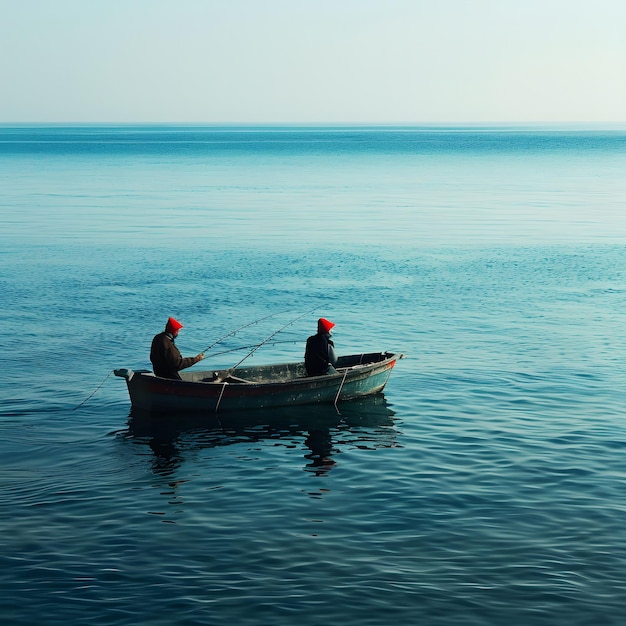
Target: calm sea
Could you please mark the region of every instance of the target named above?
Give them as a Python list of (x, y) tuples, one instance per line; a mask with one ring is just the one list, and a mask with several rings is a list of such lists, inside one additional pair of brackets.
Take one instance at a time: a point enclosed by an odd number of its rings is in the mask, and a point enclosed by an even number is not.
[[(0, 621), (13, 626), (162, 625), (384, 626), (388, 624), (545, 626), (620, 625), (626, 621), (626, 131), (522, 128), (350, 128), (139, 126), (32, 127), (2, 126), (0, 130), (0, 355)], [(185, 355), (195, 354), (241, 326), (248, 325), (208, 351), (208, 367), (231, 366), (278, 329), (284, 329), (249, 358), (248, 364), (298, 359), (319, 315), (336, 321), (335, 343), (340, 353), (387, 350), (404, 352), (380, 398), (331, 407), (229, 415), (176, 416), (160, 422), (132, 414), (124, 381), (111, 375), (114, 367), (147, 368), (150, 341), (171, 314), (186, 324), (177, 343)]]

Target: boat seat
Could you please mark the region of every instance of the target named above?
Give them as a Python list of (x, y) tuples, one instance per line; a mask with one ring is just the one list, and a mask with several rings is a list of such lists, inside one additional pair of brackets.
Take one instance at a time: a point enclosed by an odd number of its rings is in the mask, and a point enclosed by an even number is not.
[(208, 377), (201, 379), (201, 382), (224, 383), (246, 384), (250, 384), (250, 381), (232, 375), (227, 372), (214, 372), (213, 377)]

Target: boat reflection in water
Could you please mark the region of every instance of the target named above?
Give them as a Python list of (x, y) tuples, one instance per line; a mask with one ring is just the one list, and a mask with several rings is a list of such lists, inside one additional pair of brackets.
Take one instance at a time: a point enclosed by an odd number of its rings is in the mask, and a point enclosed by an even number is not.
[(304, 457), (307, 461), (304, 469), (320, 474), (327, 472), (336, 462), (334, 458), (344, 448), (374, 449), (395, 447), (397, 432), (394, 427), (394, 413), (382, 394), (342, 403), (340, 413), (331, 405), (307, 405), (241, 412), (230, 412), (226, 415), (170, 414), (154, 414), (131, 409), (127, 432), (119, 433), (138, 445), (148, 445), (154, 454), (153, 471), (164, 476), (171, 475), (189, 453), (202, 449), (234, 445), (242, 445), (269, 440), (289, 448), (303, 446), (306, 451)]

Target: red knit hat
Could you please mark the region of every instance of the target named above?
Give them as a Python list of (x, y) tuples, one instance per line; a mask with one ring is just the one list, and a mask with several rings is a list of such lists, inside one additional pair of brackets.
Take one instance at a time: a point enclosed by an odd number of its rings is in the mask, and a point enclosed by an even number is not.
[(166, 326), (166, 332), (174, 333), (182, 328), (183, 328), (183, 324), (182, 324), (172, 317), (169, 317)]
[(319, 318), (318, 323), (318, 333), (322, 333), (325, 334), (330, 332), (331, 330), (335, 325), (336, 324), (324, 318)]

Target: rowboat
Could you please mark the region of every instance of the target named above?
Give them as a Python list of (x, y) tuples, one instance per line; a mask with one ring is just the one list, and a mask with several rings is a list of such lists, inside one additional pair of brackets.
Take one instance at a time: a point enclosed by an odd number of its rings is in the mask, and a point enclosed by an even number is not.
[(211, 371), (180, 371), (181, 381), (158, 377), (148, 370), (115, 369), (113, 374), (126, 380), (132, 407), (149, 412), (214, 412), (230, 410), (243, 411), (297, 405), (335, 403), (376, 394), (383, 390), (398, 359), (404, 358), (403, 354), (386, 352), (340, 356), (334, 372), (324, 375), (311, 377), (306, 374), (303, 362), (296, 362), (244, 367)]

